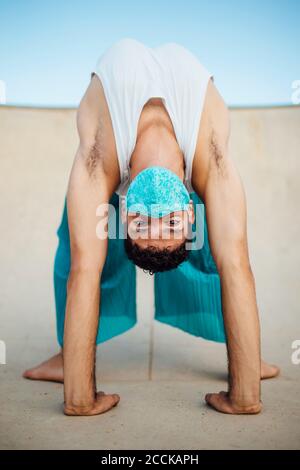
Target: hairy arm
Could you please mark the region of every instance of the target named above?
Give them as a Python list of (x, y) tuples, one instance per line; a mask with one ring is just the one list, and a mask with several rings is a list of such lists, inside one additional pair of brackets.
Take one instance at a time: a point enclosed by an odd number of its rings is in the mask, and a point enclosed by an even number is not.
[(214, 111), (208, 111), (203, 124), (204, 135), (200, 143), (202, 163), (201, 179), (196, 189), (204, 200), (206, 209), (210, 246), (220, 275), (222, 296), (222, 303), (227, 343), (229, 366), (229, 385), (228, 392), (206, 395), (207, 402), (218, 410), (227, 413), (257, 413), (261, 410), (260, 393), (260, 331), (255, 289), (255, 283), (250, 264), (248, 251), (246, 213), (246, 201), (242, 183), (235, 166), (229, 155), (228, 146), (230, 129), (229, 118), (229, 113), (223, 102), (215, 94), (216, 103), (213, 107)]
[(99, 132), (98, 126), (99, 120), (98, 111), (92, 103), (95, 85), (93, 81), (80, 105), (77, 116), (80, 144), (75, 157), (68, 184), (67, 197), (68, 220), (70, 233), (71, 265), (67, 288), (67, 299), (65, 325), (63, 358), (64, 362), (64, 389), (65, 413), (71, 415), (97, 414), (107, 410), (118, 401), (116, 395), (97, 395), (95, 377), (95, 359), (96, 337), (99, 318), (100, 284), (101, 275), (107, 252), (107, 238), (100, 239), (96, 235), (96, 224), (100, 221), (96, 219), (96, 210), (99, 205), (108, 203), (113, 190), (103, 167), (100, 153)]

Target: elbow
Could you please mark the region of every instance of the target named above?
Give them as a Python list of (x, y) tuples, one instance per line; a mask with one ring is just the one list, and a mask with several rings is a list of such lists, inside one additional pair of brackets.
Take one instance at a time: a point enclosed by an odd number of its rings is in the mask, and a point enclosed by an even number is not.
[(246, 273), (252, 276), (252, 270), (247, 248), (235, 248), (233, 249), (229, 249), (224, 253), (218, 255), (215, 259), (216, 264), (218, 271), (221, 277), (224, 273), (234, 275), (246, 274)]
[(67, 296), (71, 295), (75, 292), (81, 291), (83, 288), (85, 292), (96, 292), (96, 291), (100, 285), (101, 278), (99, 273), (90, 269), (82, 268), (77, 268), (75, 269), (71, 268), (69, 274), (67, 282)]
[(98, 265), (91, 261), (84, 259), (77, 260), (76, 258), (71, 261), (71, 265), (69, 275), (68, 282), (69, 286), (74, 281), (81, 280), (81, 279), (88, 282), (97, 283), (100, 281), (101, 274), (101, 270)]

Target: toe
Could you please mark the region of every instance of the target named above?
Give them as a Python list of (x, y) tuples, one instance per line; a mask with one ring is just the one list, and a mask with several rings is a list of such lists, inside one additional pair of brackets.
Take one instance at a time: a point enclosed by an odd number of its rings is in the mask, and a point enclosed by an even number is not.
[(22, 375), (23, 377), (24, 378), (29, 379), (33, 379), (34, 377), (34, 371), (30, 369), (26, 370), (25, 370)]
[(210, 393), (209, 393), (205, 395), (205, 400), (208, 404), (210, 400), (212, 394)]
[(115, 405), (113, 406), (117, 405), (120, 400), (120, 396), (117, 394), (113, 394), (114, 402), (115, 400)]

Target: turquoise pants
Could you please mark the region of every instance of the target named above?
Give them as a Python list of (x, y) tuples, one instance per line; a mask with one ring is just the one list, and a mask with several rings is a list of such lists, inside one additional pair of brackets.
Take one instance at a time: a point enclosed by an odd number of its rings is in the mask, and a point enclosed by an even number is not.
[[(175, 270), (154, 274), (155, 298), (155, 312), (154, 319), (180, 329), (193, 335), (218, 342), (226, 342), (222, 313), (220, 279), (209, 246), (205, 216), (205, 210), (204, 205), (204, 243), (201, 249), (191, 250), (188, 260), (183, 263)], [(136, 270), (134, 264), (128, 259), (124, 250), (124, 240), (120, 238), (109, 238), (107, 256), (100, 282), (101, 292), (101, 304), (99, 308), (99, 323), (97, 337), (97, 344), (108, 340), (132, 328), (137, 323), (136, 300)], [(54, 264), (54, 286), (57, 326), (57, 336), (59, 344), (63, 346), (67, 283), (70, 267), (70, 244), (66, 203), (65, 199), (61, 222), (57, 231), (58, 243)], [(115, 192), (109, 202), (115, 207), (117, 215), (119, 212), (119, 197)], [(194, 203), (203, 204), (201, 200), (194, 192), (189, 195)], [(117, 216), (117, 234), (120, 221)]]

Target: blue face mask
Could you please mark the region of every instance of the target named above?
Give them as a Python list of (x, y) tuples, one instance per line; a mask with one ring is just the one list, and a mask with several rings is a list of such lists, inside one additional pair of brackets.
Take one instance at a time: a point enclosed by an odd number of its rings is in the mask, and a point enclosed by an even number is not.
[(145, 216), (154, 217), (162, 217), (172, 212), (186, 210), (188, 210), (190, 198), (189, 193), (184, 184), (176, 174), (166, 168), (158, 166), (152, 166), (142, 171), (133, 179), (128, 188), (126, 199), (126, 212), (140, 213)]

